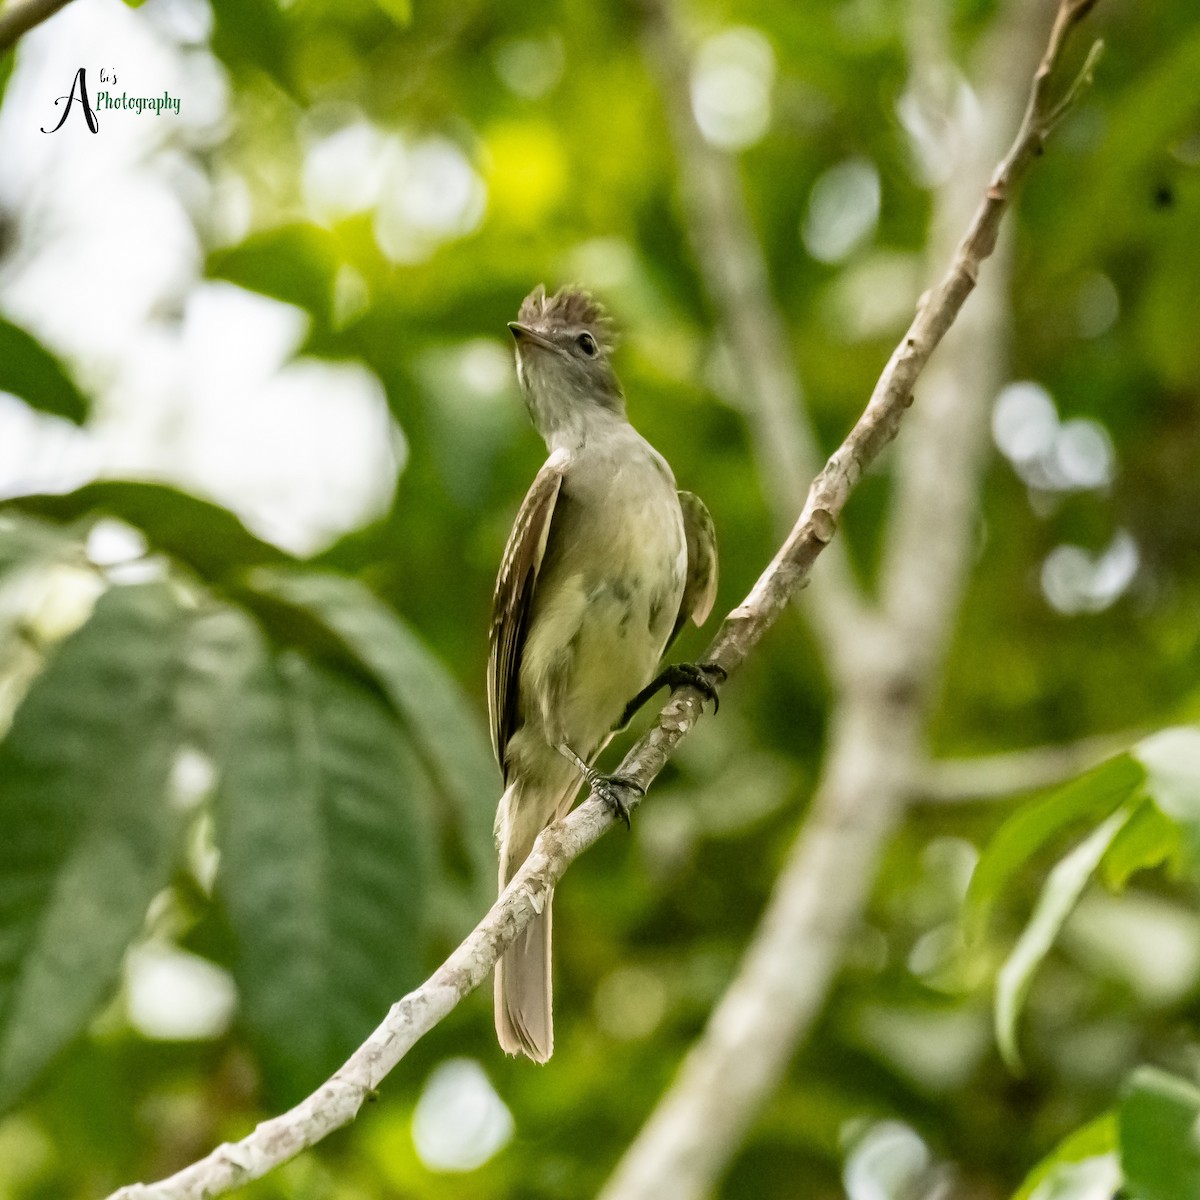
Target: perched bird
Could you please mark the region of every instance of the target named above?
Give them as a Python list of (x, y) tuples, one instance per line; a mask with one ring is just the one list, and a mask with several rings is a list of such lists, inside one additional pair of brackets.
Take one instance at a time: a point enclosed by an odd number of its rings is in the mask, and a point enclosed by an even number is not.
[[(613, 734), (659, 686), (688, 682), (715, 700), (714, 680), (724, 676), (717, 666), (681, 664), (654, 676), (660, 659), (687, 619), (703, 624), (715, 600), (717, 559), (712, 519), (700, 499), (677, 489), (669, 464), (627, 421), (624, 394), (612, 366), (613, 333), (604, 309), (584, 291), (570, 286), (549, 297), (541, 285), (527, 297), (510, 329), (516, 343), (517, 373), (531, 420), (551, 451), (522, 504), (505, 550), (494, 596), (488, 675), (490, 727), (505, 786), (496, 817), (501, 892), (523, 863), (542, 829), (568, 811), (584, 779), (628, 820), (629, 781), (597, 773), (591, 764)], [(501, 1048), (544, 1063), (552, 1053), (550, 901), (496, 965), (494, 1014)]]

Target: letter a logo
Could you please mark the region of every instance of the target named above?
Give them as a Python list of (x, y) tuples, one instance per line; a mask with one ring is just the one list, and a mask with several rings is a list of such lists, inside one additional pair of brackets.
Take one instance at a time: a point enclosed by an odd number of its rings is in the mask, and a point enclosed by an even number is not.
[(55, 99), (56, 107), (66, 99), (67, 103), (57, 125), (51, 130), (41, 127), (42, 133), (52, 133), (58, 131), (64, 123), (77, 97), (81, 104), (88, 127), (93, 134), (98, 133), (98, 120), (88, 100), (85, 69), (81, 66), (77, 72), (69, 94)]

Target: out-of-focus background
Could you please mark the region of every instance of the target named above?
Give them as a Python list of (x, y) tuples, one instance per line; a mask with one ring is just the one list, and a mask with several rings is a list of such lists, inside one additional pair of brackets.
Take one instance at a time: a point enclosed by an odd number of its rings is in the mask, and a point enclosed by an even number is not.
[[(729, 230), (703, 228), (705, 185), (742, 197), (770, 279), (749, 322), (786, 348), (787, 399), (830, 452), (851, 425), (1011, 132), (1054, 5), (1015, 0), (680, 1), (673, 33), (637, 5), (406, 0), (74, 0), (0, 59), (0, 729), (0, 1200), (78, 1200), (172, 1171), (306, 1093), (459, 941), (493, 896), (490, 820), (499, 789), (486, 744), (483, 680), (491, 583), (516, 506), (545, 453), (522, 411), (505, 324), (534, 283), (585, 282), (614, 310), (631, 418), (714, 513), (723, 563), (717, 615), (739, 602), (772, 554), (789, 507), (771, 450), (796, 430), (756, 409), (733, 300), (711, 282)], [(1104, 881), (1087, 886), (1032, 982), (1020, 1032), (1024, 1074), (1003, 1063), (992, 1034), (993, 984), (1070, 833), (1015, 859), (982, 944), (961, 952), (963, 898), (982, 849), (1036, 786), (1200, 711), (1200, 29), (1193, 0), (1103, 0), (1085, 32), (1108, 42), (1094, 85), (1058, 132), (1020, 197), (973, 325), (936, 385), (984, 392), (978, 515), (968, 495), (967, 592), (948, 601), (949, 651), (930, 676), (932, 753), (986, 764), (938, 774), (888, 835), (866, 912), (852, 926), (819, 1018), (723, 1172), (721, 1197), (1002, 1200), (1059, 1140), (1112, 1107), (1132, 1069), (1149, 1062), (1188, 1078), (1199, 1065), (1200, 917), (1181, 844), (1144, 819)], [(415, 1048), (355, 1125), (244, 1193), (279, 1200), (593, 1196), (613, 1171), (730, 980), (810, 802), (838, 684), (822, 638), (799, 612), (784, 616), (658, 782), (629, 834), (611, 835), (571, 869), (556, 898), (556, 1055), (546, 1068), (503, 1058), (485, 988)], [(888, 557), (896, 455), (891, 451), (854, 492), (842, 531), (852, 584), (871, 594)], [(1087, 1200), (1112, 1194), (1111, 1155), (1055, 1193)], [(82, 66), (99, 131), (62, 106)], [(100, 95), (178, 99), (160, 114), (104, 106)], [(986, 756), (1065, 744), (1068, 764)], [(678, 652), (698, 656), (709, 632), (686, 634)]]

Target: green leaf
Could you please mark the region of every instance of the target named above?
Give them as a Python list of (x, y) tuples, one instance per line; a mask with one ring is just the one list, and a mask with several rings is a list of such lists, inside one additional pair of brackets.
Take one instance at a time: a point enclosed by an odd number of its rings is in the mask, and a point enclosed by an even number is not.
[(1127, 1187), (1138, 1200), (1182, 1200), (1200, 1195), (1200, 1144), (1196, 1136), (1200, 1113), (1200, 1090), (1190, 1082), (1149, 1067), (1143, 1067), (1134, 1072), (1118, 1110), (1118, 1121), (1121, 1162)]
[(163, 484), (100, 480), (67, 494), (23, 496), (6, 502), (10, 507), (58, 522), (71, 522), (99, 515), (111, 515), (142, 531), (152, 547), (171, 555), (209, 581), (219, 581), (232, 572), (256, 565), (289, 561), (286, 553), (252, 535), (235, 515), (224, 508)]
[(1101, 864), (1101, 876), (1106, 886), (1114, 891), (1123, 890), (1131, 876), (1140, 871), (1156, 868), (1168, 862), (1176, 866), (1181, 855), (1182, 839), (1179, 827), (1162, 813), (1151, 800), (1147, 799), (1139, 803), (1133, 816), (1117, 836)]
[(1193, 727), (1177, 727), (1161, 731), (1142, 740), (1134, 749), (1133, 754), (1146, 768), (1146, 790), (1161, 811), (1181, 827), (1193, 862), (1200, 861), (1200, 729)]
[[(88, 414), (88, 403), (60, 362), (31, 335), (0, 317), (0, 390), (14, 394), (39, 411), (62, 417), (80, 425)], [(0, 68), (0, 87), (3, 87), (3, 72)]]
[(230, 612), (224, 622), (225, 657), (214, 656), (215, 640), (208, 640), (210, 681), (217, 690), (222, 721), (212, 739), (219, 779), (215, 805), (215, 836), (221, 855), (216, 891), (226, 908), (237, 945), (234, 963), (246, 1024), (261, 1048), (275, 1090), (286, 1099), (302, 1093), (331, 1071), (384, 1016), (390, 1004), (418, 981), (431, 851), (427, 816), (431, 803), (426, 777), (393, 716), (373, 693), (291, 651), (273, 655), (261, 633), (244, 616)]
[(295, 92), (290, 57), (290, 29), (284, 16), (275, 0), (210, 0), (214, 18), (214, 27), (211, 41), (213, 52), (227, 65), (239, 71), (249, 67), (263, 71), (288, 92)]
[(1021, 1063), (1017, 1040), (1017, 1023), (1034, 974), (1051, 948), (1062, 927), (1116, 836), (1132, 817), (1133, 806), (1128, 804), (1111, 815), (1054, 867), (1040, 896), (1032, 917), (1000, 971), (997, 979), (995, 1017), (997, 1040), (1002, 1056), (1013, 1071), (1020, 1072)]
[(446, 669), (397, 614), (356, 581), (329, 573), (259, 569), (249, 575), (250, 590), (312, 615), (339, 638), (350, 654), (378, 683), (410, 733), (448, 809), (456, 813), (464, 845), (481, 898), (492, 886), (494, 863), (492, 820), (501, 780), (480, 719)]
[(969, 943), (976, 942), (983, 934), (998, 899), (1005, 891), (1014, 874), (1039, 850), (1056, 835), (1069, 826), (1086, 818), (1101, 820), (1127, 800), (1144, 779), (1144, 768), (1128, 754), (1121, 754), (1107, 760), (1070, 783), (1037, 800), (1025, 804), (1003, 824), (984, 851), (971, 878), (964, 911), (964, 932)]
[(411, 0), (376, 0), (379, 6), (399, 27), (406, 27), (411, 24), (412, 18)]
[(0, 54), (0, 103), (2, 103), (15, 63), (15, 48), (11, 48)]
[(300, 307), (312, 315), (320, 323), (326, 325), (331, 321), (339, 258), (336, 243), (327, 231), (311, 225), (293, 224), (258, 233), (236, 246), (210, 254), (207, 270), (210, 277), (224, 279), (248, 289)]
[(184, 618), (167, 587), (156, 585), (114, 588), (100, 598), (91, 619), (59, 646), (42, 674), (33, 683), (0, 750), (0, 826), (4, 831), (4, 868), (0, 875), (0, 1105), (10, 1104), (65, 1045), (80, 1032), (113, 990), (124, 950), (141, 928), (150, 900), (167, 883), (181, 825), (181, 814), (166, 801), (165, 790), (179, 740), (173, 704)]
[(1116, 1166), (1117, 1124), (1115, 1113), (1107, 1112), (1068, 1135), (1027, 1176), (1012, 1200), (1069, 1200), (1074, 1195), (1094, 1195), (1094, 1191), (1072, 1191), (1073, 1182), (1097, 1168), (1086, 1168), (1081, 1165), (1097, 1159), (1110, 1160), (1112, 1173), (1119, 1176), (1119, 1170)]

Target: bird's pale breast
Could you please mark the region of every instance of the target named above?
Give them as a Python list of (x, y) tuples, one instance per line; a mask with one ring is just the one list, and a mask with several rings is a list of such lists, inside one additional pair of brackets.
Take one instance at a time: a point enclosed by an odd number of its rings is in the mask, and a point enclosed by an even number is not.
[(567, 471), (555, 516), (555, 537), (542, 568), (520, 675), (520, 703), (524, 719), (541, 724), (551, 745), (564, 740), (586, 759), (602, 744), (629, 701), (653, 676), (678, 611), (686, 572), (686, 546), (679, 502), (669, 467), (636, 433), (636, 443), (615, 454), (589, 456), (585, 450)]

